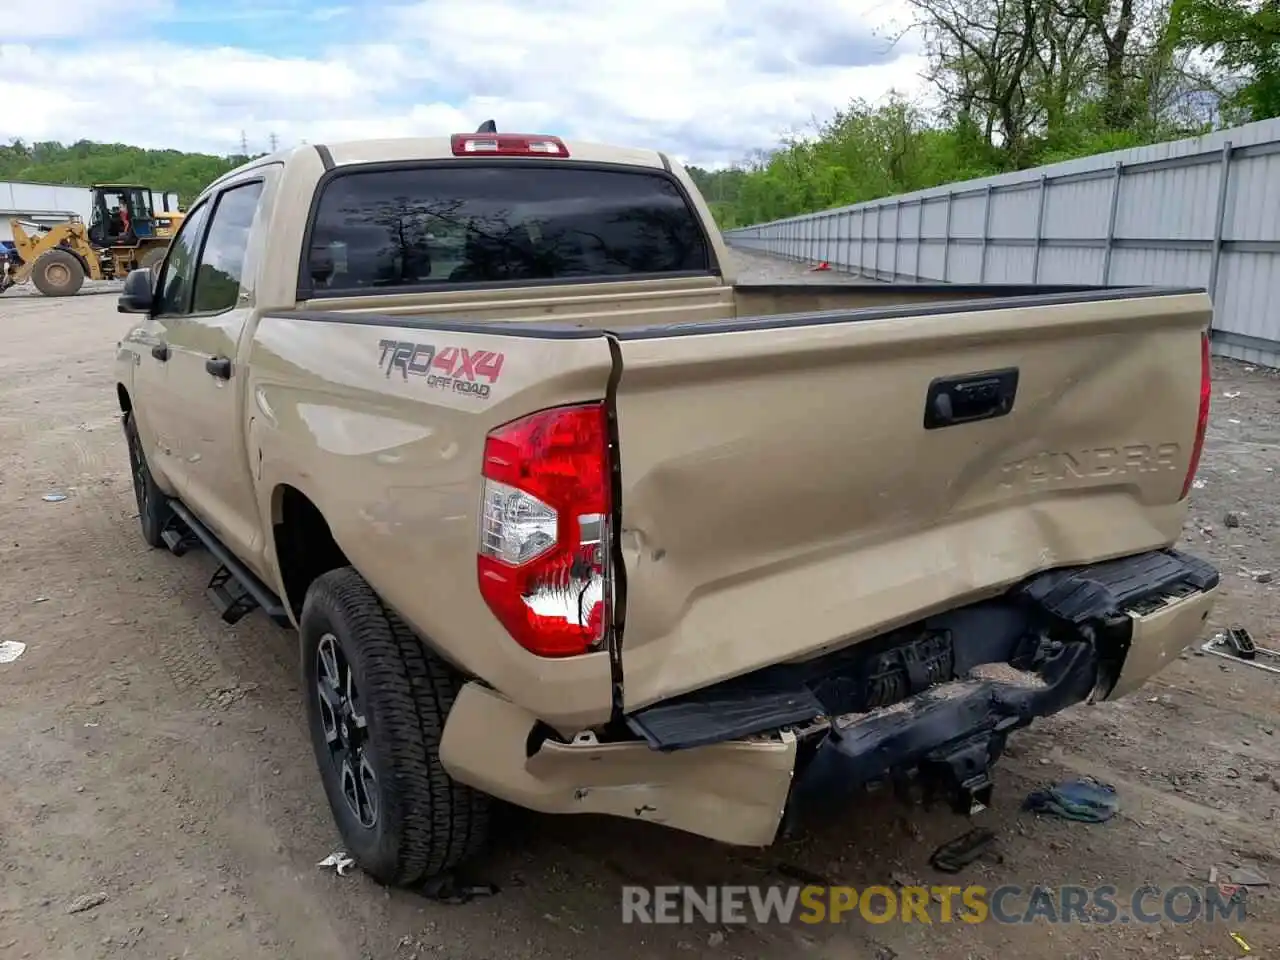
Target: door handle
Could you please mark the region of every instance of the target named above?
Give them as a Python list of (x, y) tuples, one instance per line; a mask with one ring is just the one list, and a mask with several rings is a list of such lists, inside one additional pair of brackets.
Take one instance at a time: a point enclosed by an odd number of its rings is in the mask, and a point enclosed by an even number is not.
[(926, 430), (936, 429), (1006, 416), (1013, 410), (1019, 378), (1017, 367), (936, 379), (930, 384), (927, 394), (923, 425)]
[(151, 350), (151, 354), (153, 358), (161, 362), (167, 362), (170, 355), (169, 345), (162, 341), (152, 346)]
[(230, 379), (232, 372), (232, 362), (229, 358), (223, 357), (213, 357), (205, 361), (205, 368), (208, 373), (216, 378), (224, 380)]

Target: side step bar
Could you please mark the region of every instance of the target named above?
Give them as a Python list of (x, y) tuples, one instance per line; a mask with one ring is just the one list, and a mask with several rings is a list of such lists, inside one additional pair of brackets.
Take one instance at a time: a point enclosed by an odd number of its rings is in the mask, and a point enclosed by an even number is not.
[(176, 530), (171, 526), (162, 537), (173, 553), (180, 555), (188, 550), (192, 535), (222, 564), (212, 578), (207, 592), (225, 622), (233, 624), (256, 607), (261, 607), (268, 617), (281, 626), (291, 626), (288, 615), (281, 599), (223, 545), (219, 539), (178, 500), (170, 499), (168, 504), (175, 516), (186, 527), (186, 531)]

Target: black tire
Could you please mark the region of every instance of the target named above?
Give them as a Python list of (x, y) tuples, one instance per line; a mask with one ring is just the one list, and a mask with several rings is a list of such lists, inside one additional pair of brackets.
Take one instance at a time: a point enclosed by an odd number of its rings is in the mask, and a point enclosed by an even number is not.
[[(347, 852), (361, 869), (383, 884), (405, 886), (439, 875), (479, 852), (488, 836), (489, 797), (452, 780), (440, 764), (439, 751), (444, 724), (460, 683), (454, 671), (431, 653), (402, 621), (386, 607), (354, 568), (344, 567), (321, 575), (307, 591), (300, 623), (301, 669), (309, 730), (327, 798)], [(350, 708), (334, 704), (334, 691), (355, 685)], [(322, 647), (333, 652), (332, 663), (322, 660)], [(366, 764), (372, 772), (372, 785), (363, 773)], [(344, 757), (349, 775), (343, 776)]]
[(129, 454), (132, 481), (139, 514), (140, 525), (143, 538), (150, 547), (157, 548), (163, 545), (161, 535), (171, 519), (171, 509), (166, 495), (159, 489), (149, 468), (132, 413), (124, 414), (124, 428)]
[(39, 256), (32, 267), (31, 280), (42, 295), (53, 297), (72, 296), (79, 292), (85, 280), (85, 270), (78, 258), (68, 251), (60, 249), (52, 249)]

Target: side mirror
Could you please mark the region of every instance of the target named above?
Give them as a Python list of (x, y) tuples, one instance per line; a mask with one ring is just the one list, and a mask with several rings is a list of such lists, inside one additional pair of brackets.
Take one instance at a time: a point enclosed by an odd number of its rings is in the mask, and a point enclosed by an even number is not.
[(122, 293), (117, 302), (117, 309), (119, 313), (142, 314), (150, 314), (154, 299), (153, 285), (155, 277), (151, 269), (135, 269), (126, 275)]

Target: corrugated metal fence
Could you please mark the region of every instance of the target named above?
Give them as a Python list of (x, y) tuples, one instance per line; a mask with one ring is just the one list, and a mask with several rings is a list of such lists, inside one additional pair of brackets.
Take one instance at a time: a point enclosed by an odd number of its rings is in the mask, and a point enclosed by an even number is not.
[(801, 260), (819, 262), (874, 278), (903, 281), (1070, 283), (1128, 285), (1203, 285), (1215, 302), (1214, 352), (1280, 368), (1280, 118), (1189, 139), (1085, 158), (1015, 173), (976, 180), (725, 232), (729, 244)]

